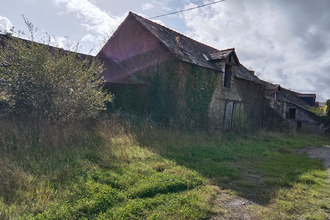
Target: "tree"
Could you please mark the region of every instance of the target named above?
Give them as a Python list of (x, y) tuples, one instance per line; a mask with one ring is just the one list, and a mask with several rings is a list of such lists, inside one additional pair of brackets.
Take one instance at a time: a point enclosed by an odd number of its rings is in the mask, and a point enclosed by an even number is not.
[(102, 71), (102, 64), (94, 58), (88, 57), (83, 58), (82, 55), (56, 48), (46, 45), (24, 40), (7, 35), (2, 35), (0, 41), (0, 104), (6, 105), (5, 113), (22, 119), (27, 118), (39, 119), (40, 118), (46, 119), (52, 122), (66, 122), (74, 120), (79, 120), (96, 116), (101, 109), (105, 108), (105, 102), (110, 100), (111, 96), (103, 91), (102, 86), (103, 81), (100, 75)]
[(326, 110), (327, 108), (327, 115), (330, 119), (330, 100), (329, 98), (326, 102), (326, 108), (327, 106)]

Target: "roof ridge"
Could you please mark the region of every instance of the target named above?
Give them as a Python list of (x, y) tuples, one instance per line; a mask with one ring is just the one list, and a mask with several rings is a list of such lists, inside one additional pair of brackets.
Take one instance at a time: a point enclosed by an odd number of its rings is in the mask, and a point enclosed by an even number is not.
[(217, 51), (220, 52), (231, 51), (235, 51), (235, 48), (226, 48), (228, 49), (224, 49)]
[[(166, 29), (177, 34), (182, 36), (190, 40), (205, 46), (216, 51), (213, 52), (219, 52), (224, 50), (221, 50), (220, 50), (214, 47), (210, 46), (206, 44), (196, 40), (188, 36), (177, 31), (163, 25), (153, 21), (145, 18), (141, 16), (130, 11), (129, 14), (129, 15), (133, 15), (133, 16), (148, 22), (150, 22), (156, 25)], [(233, 49), (235, 48), (228, 48), (230, 49), (224, 49), (226, 50)], [(141, 24), (145, 26), (143, 23)], [(149, 28), (147, 27), (146, 27), (147, 29)], [(157, 36), (156, 36), (157, 38), (159, 37)]]

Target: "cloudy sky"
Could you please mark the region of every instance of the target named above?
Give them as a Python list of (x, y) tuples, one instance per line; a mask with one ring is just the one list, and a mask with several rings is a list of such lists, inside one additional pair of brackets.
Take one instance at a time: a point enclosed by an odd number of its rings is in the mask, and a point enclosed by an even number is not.
[[(284, 87), (303, 93), (316, 93), (319, 101), (330, 99), (330, 0), (226, 0), (222, 2), (186, 12), (168, 16), (156, 18), (157, 22), (206, 44), (221, 49), (234, 47), (242, 64), (255, 71), (259, 78), (274, 83), (280, 84)], [(127, 15), (129, 11), (136, 13), (148, 18), (217, 1), (218, 0), (165, 0), (161, 1), (153, 0), (65, 0), (0, 0), (0, 31), (9, 31), (13, 26), (16, 33), (23, 37), (22, 31), (28, 33), (22, 14), (39, 29), (35, 35), (37, 40), (42, 40), (43, 31), (50, 35), (53, 44), (62, 47), (79, 43), (80, 52), (96, 54), (102, 45)]]

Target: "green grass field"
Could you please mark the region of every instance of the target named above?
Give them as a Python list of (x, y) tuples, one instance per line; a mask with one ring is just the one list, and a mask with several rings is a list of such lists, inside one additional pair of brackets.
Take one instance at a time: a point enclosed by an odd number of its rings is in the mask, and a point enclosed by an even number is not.
[(259, 205), (247, 206), (245, 210), (253, 219), (330, 219), (330, 185), (326, 182), (327, 173), (321, 161), (310, 158), (303, 154), (296, 153), (296, 149), (310, 145), (317, 146), (330, 144), (330, 137), (302, 134), (284, 134), (264, 132), (246, 135), (229, 134), (219, 135), (196, 132), (186, 132), (158, 127), (145, 122), (136, 126), (124, 121), (120, 122), (116, 119), (109, 119), (94, 123), (92, 127), (76, 123), (61, 129), (42, 124), (26, 125), (22, 127), (15, 126), (11, 123), (1, 123), (0, 131), (0, 219), (209, 219), (215, 216), (226, 219), (234, 216), (223, 203), (220, 197), (241, 197), (252, 201)]

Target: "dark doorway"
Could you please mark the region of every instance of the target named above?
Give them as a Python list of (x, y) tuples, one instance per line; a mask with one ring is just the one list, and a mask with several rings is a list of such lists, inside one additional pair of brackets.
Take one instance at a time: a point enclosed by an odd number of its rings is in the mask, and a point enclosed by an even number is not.
[(289, 112), (288, 117), (290, 119), (295, 119), (296, 117), (296, 108), (289, 108)]

